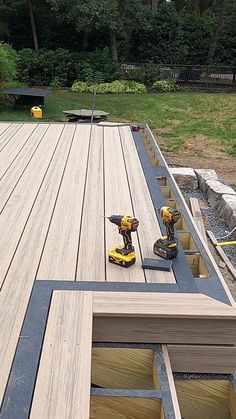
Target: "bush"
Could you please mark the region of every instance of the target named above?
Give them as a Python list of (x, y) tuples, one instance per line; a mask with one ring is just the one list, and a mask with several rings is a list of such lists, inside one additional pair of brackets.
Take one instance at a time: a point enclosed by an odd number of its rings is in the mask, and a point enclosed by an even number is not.
[(53, 89), (60, 89), (61, 87), (61, 83), (59, 78), (57, 77), (56, 77), (51, 81), (50, 86), (50, 88)]
[(127, 71), (126, 74), (129, 78), (148, 85), (152, 85), (152, 83), (160, 78), (160, 69), (157, 65), (150, 63), (147, 64), (139, 66), (137, 66)]
[(108, 48), (104, 48), (103, 50), (97, 50), (93, 52), (79, 54), (80, 58), (80, 61), (78, 65), (77, 70), (79, 76), (79, 80), (90, 83), (96, 83), (111, 82), (121, 78), (122, 74), (120, 65), (112, 59)]
[(73, 92), (82, 93), (88, 93), (90, 88), (90, 84), (89, 84), (85, 82), (75, 81), (77, 82), (74, 82), (71, 89)]
[[(0, 97), (0, 106), (4, 106), (13, 105), (15, 102), (14, 96), (6, 94), (1, 94)], [(23, 88), (28, 86), (23, 83), (22, 83), (15, 81), (11, 81), (13, 82), (7, 82), (3, 84), (3, 88), (5, 89), (18, 88)]]
[(36, 51), (29, 49), (24, 49), (18, 52), (18, 76), (19, 80), (28, 84), (42, 86), (42, 85), (55, 87), (59, 86), (62, 87), (71, 86), (74, 80), (84, 81), (90, 83), (94, 83), (109, 82), (121, 77), (121, 70), (119, 64), (113, 61), (107, 48), (86, 54), (74, 52), (62, 49), (58, 49), (54, 51), (43, 49)]
[(15, 51), (13, 50), (11, 46), (5, 43), (0, 43), (0, 87), (2, 86), (4, 82), (14, 80), (16, 76), (16, 65), (17, 55)]
[(146, 89), (144, 84), (138, 83), (134, 81), (124, 80), (117, 80), (111, 83), (104, 83), (94, 84), (82, 82), (75, 82), (72, 87), (72, 91), (80, 93), (86, 93), (90, 92), (91, 94), (95, 89), (98, 94), (112, 94), (131, 93), (135, 94), (142, 93), (146, 93)]
[(177, 82), (174, 80), (160, 80), (153, 83), (152, 90), (155, 92), (167, 92), (176, 91), (178, 86), (177, 87)]

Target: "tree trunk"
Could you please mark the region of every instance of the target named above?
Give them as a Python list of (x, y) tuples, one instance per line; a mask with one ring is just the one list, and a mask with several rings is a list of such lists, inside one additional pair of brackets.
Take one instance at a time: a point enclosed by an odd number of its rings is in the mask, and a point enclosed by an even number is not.
[(192, 3), (192, 0), (185, 0), (183, 7), (180, 13), (184, 16), (191, 7)]
[(217, 46), (218, 41), (223, 27), (224, 21), (224, 13), (226, 0), (218, 0), (217, 9), (217, 24), (213, 39), (212, 43), (208, 56), (208, 60), (209, 64), (213, 64), (215, 53)]
[(114, 30), (112, 29), (110, 29), (110, 48), (113, 60), (118, 61), (117, 45), (116, 42), (116, 34)]
[(155, 14), (156, 11), (157, 13), (158, 7), (159, 0), (151, 0), (152, 10)]
[(37, 50), (39, 49), (37, 33), (36, 28), (34, 16), (32, 4), (31, 0), (27, 0), (29, 13), (31, 27), (33, 39), (34, 47), (35, 50)]
[(195, 0), (195, 11), (198, 16), (200, 16), (201, 12), (200, 4), (200, 0)]
[(82, 49), (82, 51), (85, 51), (88, 47), (88, 37), (89, 31), (88, 27), (85, 27), (83, 33)]

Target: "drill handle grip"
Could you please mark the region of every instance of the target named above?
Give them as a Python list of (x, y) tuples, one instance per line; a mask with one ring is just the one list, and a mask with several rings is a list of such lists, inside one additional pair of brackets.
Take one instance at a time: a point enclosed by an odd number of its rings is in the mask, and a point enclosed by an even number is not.
[(120, 230), (120, 233), (123, 237), (124, 245), (127, 250), (132, 248), (132, 241), (131, 234), (131, 230)]
[(167, 240), (170, 241), (174, 240), (175, 238), (174, 222), (168, 222), (170, 223), (165, 223), (167, 234)]

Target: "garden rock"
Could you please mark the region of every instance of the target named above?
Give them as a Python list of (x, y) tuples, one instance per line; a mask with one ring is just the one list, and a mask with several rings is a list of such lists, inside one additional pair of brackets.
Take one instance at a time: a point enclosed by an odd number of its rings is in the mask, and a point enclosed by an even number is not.
[[(230, 195), (226, 194), (221, 196), (221, 203), (219, 208), (220, 212), (220, 217), (222, 217), (227, 224), (230, 230), (232, 230), (236, 225), (236, 194), (234, 195)], [(236, 235), (236, 231), (234, 235), (235, 237)]]
[(180, 188), (186, 190), (193, 190), (198, 189), (198, 180), (196, 175), (193, 169), (191, 168), (178, 167), (176, 168), (170, 168), (170, 172), (171, 172)]
[(199, 188), (203, 193), (207, 194), (207, 186), (206, 182), (209, 181), (215, 181), (219, 180), (216, 172), (214, 171), (216, 170), (208, 169), (196, 169), (195, 172), (197, 176), (199, 184)]
[(236, 192), (230, 187), (224, 184), (219, 181), (213, 180), (208, 180), (206, 183), (207, 187), (207, 191), (208, 201), (212, 207), (218, 208), (221, 206), (222, 202), (222, 196), (225, 195), (232, 195), (236, 196)]

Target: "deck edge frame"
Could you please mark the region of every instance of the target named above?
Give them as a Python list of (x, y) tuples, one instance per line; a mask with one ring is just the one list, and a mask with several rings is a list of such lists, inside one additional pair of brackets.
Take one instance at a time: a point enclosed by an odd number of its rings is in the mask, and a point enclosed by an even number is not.
[[(158, 220), (163, 234), (165, 234), (165, 230), (160, 215), (157, 210), (158, 206), (166, 205), (160, 186), (156, 180), (158, 176), (167, 178), (175, 195), (176, 200), (178, 203), (181, 211), (188, 226), (189, 231), (193, 238), (210, 274), (210, 278), (202, 279), (194, 278), (189, 268), (185, 259), (185, 253), (180, 243), (178, 260), (180, 261), (174, 260), (173, 267), (178, 284), (180, 287), (180, 292), (195, 292), (199, 292), (209, 296), (226, 304), (232, 305), (232, 302), (229, 297), (210, 258), (198, 233), (196, 230), (190, 215), (185, 206), (179, 189), (172, 175), (171, 175), (166, 162), (162, 154), (148, 125), (149, 124), (140, 124), (140, 127), (144, 130), (150, 141), (156, 156), (160, 162), (160, 165), (155, 168), (152, 166), (145, 148), (141, 133), (139, 132), (132, 132), (132, 134), (148, 186)], [(181, 272), (187, 272), (187, 281), (180, 276)], [(190, 279), (191, 285), (187, 283)]]
[[(116, 283), (61, 281), (46, 281), (36, 280), (32, 292), (19, 338), (3, 401), (0, 412), (0, 419), (9, 419), (9, 417), (21, 419), (25, 419), (29, 417), (31, 407), (43, 343), (46, 327), (48, 315), (50, 308), (53, 291), (111, 291), (111, 288), (118, 292), (122, 290), (128, 292), (142, 289), (146, 293), (148, 289), (152, 292), (156, 292), (168, 288), (174, 292), (178, 292), (178, 287), (174, 284)], [(158, 344), (147, 345), (146, 344), (125, 344), (125, 347), (150, 348), (156, 349)], [(114, 343), (116, 347), (124, 347), (122, 344)], [(236, 376), (232, 375), (232, 380), (236, 383)], [(110, 346), (103, 342), (102, 347)], [(30, 341), (26, 338), (30, 336)]]

